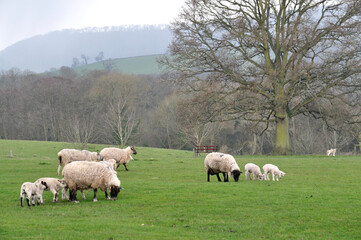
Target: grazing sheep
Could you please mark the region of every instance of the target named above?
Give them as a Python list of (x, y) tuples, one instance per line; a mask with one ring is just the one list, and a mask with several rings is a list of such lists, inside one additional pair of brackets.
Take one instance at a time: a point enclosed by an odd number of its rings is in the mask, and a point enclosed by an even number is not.
[(53, 202), (58, 202), (59, 191), (67, 186), (64, 180), (62, 178), (61, 180), (56, 178), (41, 178), (36, 181), (35, 182), (35, 183), (40, 184), (41, 182), (45, 182), (46, 183), (48, 187), (45, 191), (50, 191), (52, 192), (54, 196), (53, 198)]
[[(108, 160), (104, 160), (99, 162), (99, 163), (104, 165), (108, 167), (109, 169), (114, 171), (115, 174), (117, 174), (116, 170), (115, 172), (116, 166), (116, 161), (114, 159), (110, 159)], [(80, 190), (80, 191), (82, 195), (82, 197), (85, 201), (86, 197), (84, 191), (85, 190)], [(63, 201), (65, 197), (66, 198), (69, 200), (69, 198), (66, 193), (66, 191), (64, 192), (63, 190)], [(107, 191), (105, 192), (106, 194), (106, 198), (109, 199), (110, 199), (110, 198), (107, 193)]]
[(252, 176), (252, 180), (255, 180), (256, 178), (256, 177), (260, 180), (264, 179), (263, 178), (263, 176), (261, 172), (260, 167), (255, 164), (251, 163), (247, 163), (245, 166), (245, 180), (251, 179), (251, 174)]
[(59, 173), (62, 166), (64, 166), (69, 163), (75, 161), (101, 161), (102, 159), (101, 155), (97, 152), (91, 152), (87, 150), (67, 149), (62, 149), (58, 154), (59, 164), (57, 174), (59, 177)]
[(272, 174), (273, 181), (275, 181), (275, 175), (276, 177), (276, 181), (280, 181), (278, 180), (283, 177), (286, 173), (282, 171), (280, 171), (278, 167), (272, 164), (267, 164), (263, 166), (264, 176), (265, 180), (270, 180), (269, 177), (269, 173), (273, 173)]
[(25, 194), (26, 196), (27, 205), (30, 207), (30, 198), (32, 201), (32, 205), (35, 206), (35, 200), (37, 201), (37, 205), (42, 204), (44, 203), (42, 195), (44, 190), (46, 190), (48, 187), (46, 182), (42, 181), (39, 183), (24, 182), (21, 187), (20, 193), (21, 207), (23, 207), (23, 202)]
[(232, 175), (236, 183), (237, 182), (241, 173), (240, 169), (232, 155), (216, 152), (214, 152), (207, 155), (204, 162), (206, 173), (207, 171), (207, 180), (209, 183), (210, 179), (210, 175), (216, 175), (218, 179), (218, 181), (222, 181), (221, 180), (219, 176), (219, 173), (223, 173), (224, 181), (224, 182), (228, 182), (228, 177)]
[(331, 149), (327, 150), (327, 156), (331, 156), (329, 155), (335, 156), (336, 152), (337, 149), (335, 148), (333, 149)]
[(106, 198), (108, 198), (107, 191), (110, 190), (110, 196), (112, 200), (116, 200), (118, 194), (121, 188), (120, 185), (120, 181), (114, 171), (108, 167), (103, 164), (97, 162), (79, 161), (74, 162), (70, 163), (65, 166), (62, 173), (67, 186), (70, 190), (70, 201), (78, 202), (76, 195), (77, 190), (94, 189), (94, 196), (93, 201), (96, 202), (97, 200), (96, 194), (98, 188), (105, 192)]
[(138, 154), (133, 146), (132, 147), (128, 147), (124, 149), (114, 148), (105, 148), (102, 150), (101, 150), (100, 154), (103, 158), (105, 160), (111, 159), (115, 159), (117, 163), (116, 170), (122, 163), (124, 166), (126, 171), (128, 171), (128, 169), (126, 165), (132, 158), (131, 154)]

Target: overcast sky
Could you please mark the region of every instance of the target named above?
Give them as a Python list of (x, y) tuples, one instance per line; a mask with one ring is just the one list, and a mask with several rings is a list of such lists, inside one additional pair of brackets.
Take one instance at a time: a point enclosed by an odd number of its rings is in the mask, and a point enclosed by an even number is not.
[(52, 31), (71, 28), (78, 29), (88, 27), (96, 27), (126, 25), (137, 24), (168, 24), (177, 16), (185, 0), (0, 0), (0, 51), (18, 41), (37, 35), (46, 33)]

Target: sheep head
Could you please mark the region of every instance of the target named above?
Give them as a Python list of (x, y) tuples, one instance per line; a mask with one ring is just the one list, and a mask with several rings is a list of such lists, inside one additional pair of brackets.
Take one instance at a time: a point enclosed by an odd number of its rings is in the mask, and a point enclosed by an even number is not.
[(134, 146), (131, 147), (132, 153), (136, 155), (137, 153), (137, 152), (134, 147)]
[(236, 183), (237, 181), (238, 183), (239, 177), (242, 172), (238, 170), (235, 170), (231, 172), (232, 175)]

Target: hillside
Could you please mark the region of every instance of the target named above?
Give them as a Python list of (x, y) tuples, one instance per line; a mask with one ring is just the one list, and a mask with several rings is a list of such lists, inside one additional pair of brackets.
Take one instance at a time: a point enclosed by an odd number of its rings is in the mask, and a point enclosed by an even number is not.
[[(160, 70), (158, 65), (157, 60), (161, 55), (151, 55), (147, 56), (143, 56), (124, 58), (115, 59), (111, 60), (112, 70), (118, 71), (123, 73), (134, 74), (159, 74)], [(104, 67), (105, 62), (103, 60), (102, 62), (98, 62), (73, 68), (76, 72), (80, 74), (87, 71), (98, 70), (105, 70), (105, 65)]]
[(74, 62), (74, 58), (78, 59), (80, 65), (84, 63), (83, 55), (87, 57), (88, 63), (95, 63), (95, 58), (102, 51), (104, 54), (103, 60), (111, 58), (112, 59), (161, 54), (165, 53), (172, 37), (169, 28), (164, 25), (155, 26), (124, 26), (108, 28), (92, 28), (77, 30), (70, 29), (66, 30), (51, 32), (47, 34), (33, 37), (19, 42), (7, 48), (0, 52), (0, 70), (6, 70), (15, 67), (23, 70), (27, 69), (36, 72), (41, 72), (55, 68), (59, 68), (62, 66), (71, 66)]

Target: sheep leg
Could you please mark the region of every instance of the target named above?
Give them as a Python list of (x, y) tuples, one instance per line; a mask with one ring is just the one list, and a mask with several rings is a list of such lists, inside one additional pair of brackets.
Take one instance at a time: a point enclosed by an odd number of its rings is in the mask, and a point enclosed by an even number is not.
[(33, 195), (31, 196), (32, 204), (34, 207), (35, 205), (35, 195)]
[(59, 176), (60, 168), (61, 170), (61, 165), (59, 164), (57, 172), (58, 177)]
[(221, 182), (221, 178), (219, 177), (219, 173), (216, 174), (216, 175), (219, 182)]
[(126, 163), (123, 163), (124, 166), (126, 171), (129, 171), (126, 165)]
[(97, 202), (98, 201), (97, 198), (97, 189), (94, 189), (94, 193), (93, 202)]
[(85, 190), (81, 190), (82, 197), (85, 201), (86, 197), (84, 191)]
[(120, 163), (117, 163), (115, 171), (116, 170), (117, 170), (120, 165)]
[(56, 202), (58, 202), (58, 192), (56, 192), (55, 191), (53, 200), (54, 204)]
[(210, 172), (210, 168), (207, 172), (207, 182), (210, 182), (210, 174), (211, 176)]
[(30, 198), (28, 197), (26, 197), (26, 199), (28, 207), (32, 206), (30, 204)]
[(223, 172), (224, 182), (228, 182), (228, 174), (224, 173)]
[(274, 182), (275, 180), (275, 175), (272, 171), (272, 178)]
[(21, 207), (23, 207), (23, 199), (24, 199), (22, 195), (20, 199), (21, 203)]
[(77, 199), (77, 195), (76, 197), (77, 193), (77, 190), (76, 189), (74, 190), (70, 190), (70, 201), (72, 201), (78, 203), (79, 201)]
[(62, 191), (62, 200), (66, 200), (64, 199), (70, 200), (68, 195), (67, 192), (68, 188), (66, 187), (64, 187)]

